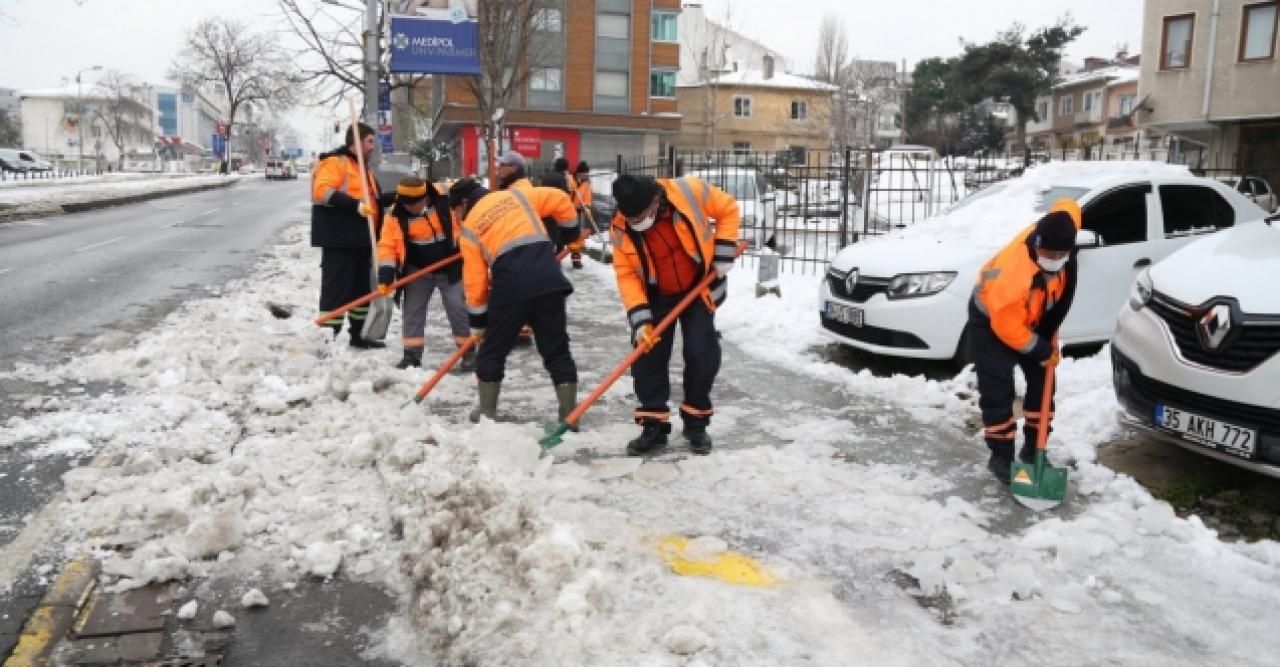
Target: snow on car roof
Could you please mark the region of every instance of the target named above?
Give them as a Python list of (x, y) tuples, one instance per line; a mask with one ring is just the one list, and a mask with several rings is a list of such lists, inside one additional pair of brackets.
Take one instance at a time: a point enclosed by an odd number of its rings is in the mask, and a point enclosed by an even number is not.
[(1037, 209), (1045, 192), (1054, 188), (1080, 188), (1088, 190), (1126, 181), (1155, 177), (1186, 177), (1192, 175), (1185, 166), (1154, 162), (1131, 161), (1051, 162), (1028, 169), (1022, 176), (990, 187), (1002, 186), (1001, 190), (959, 208), (950, 208), (937, 215), (891, 234), (887, 237), (922, 240), (933, 239), (941, 243), (963, 243), (988, 247), (999, 247), (1041, 216)]

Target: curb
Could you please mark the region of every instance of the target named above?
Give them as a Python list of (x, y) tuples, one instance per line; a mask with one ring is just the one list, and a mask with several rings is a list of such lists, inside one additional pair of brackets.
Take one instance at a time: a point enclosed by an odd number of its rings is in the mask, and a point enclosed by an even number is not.
[(10, 213), (0, 206), (0, 224), (35, 218), (46, 217), (68, 213), (76, 213), (127, 204), (227, 187), (240, 183), (239, 179), (222, 182), (111, 198), (64, 204), (24, 211), (18, 210)]
[(55, 646), (67, 634), (84, 604), (95, 587), (96, 579), (100, 571), (100, 562), (86, 555), (82, 555), (64, 566), (24, 625), (18, 641), (11, 654), (3, 663), (3, 667), (32, 667), (46, 665)]

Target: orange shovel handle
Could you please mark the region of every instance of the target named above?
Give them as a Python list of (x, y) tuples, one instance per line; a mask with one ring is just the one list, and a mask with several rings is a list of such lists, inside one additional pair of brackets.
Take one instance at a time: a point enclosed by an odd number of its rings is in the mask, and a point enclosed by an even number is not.
[(415, 396), (414, 401), (420, 403), (434, 388), (440, 381), (461, 359), (478, 341), (476, 337), (472, 336), (450, 356), (428, 380), (420, 387)]
[[(392, 283), (388, 286), (393, 290), (419, 279), (460, 259), (462, 255), (456, 254), (427, 266)], [(322, 326), (327, 322), (339, 318), (351, 310), (369, 302), (378, 296), (378, 292), (374, 291), (349, 303), (318, 317), (313, 323)]]

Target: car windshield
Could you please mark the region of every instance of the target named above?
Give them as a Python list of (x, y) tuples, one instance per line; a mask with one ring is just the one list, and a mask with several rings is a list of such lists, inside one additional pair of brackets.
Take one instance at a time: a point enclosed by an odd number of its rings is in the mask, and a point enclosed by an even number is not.
[(993, 184), (975, 192), (971, 193), (958, 201), (950, 207), (949, 211), (956, 211), (964, 208), (977, 201), (998, 193), (1004, 190), (1008, 185), (1001, 183), (999, 184)]
[(711, 171), (709, 172), (698, 172), (693, 175), (710, 182), (740, 201), (751, 201), (757, 198), (757, 191), (755, 174), (750, 172), (721, 172)]
[(1090, 190), (1087, 188), (1063, 186), (1053, 186), (1041, 192), (1037, 201), (1035, 209), (1038, 212), (1046, 211), (1051, 204), (1059, 200), (1064, 198), (1076, 201)]

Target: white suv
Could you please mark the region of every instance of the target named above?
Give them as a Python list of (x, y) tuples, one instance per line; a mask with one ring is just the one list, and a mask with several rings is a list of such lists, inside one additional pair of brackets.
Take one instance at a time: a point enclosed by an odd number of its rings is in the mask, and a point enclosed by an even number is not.
[(968, 304), (980, 267), (1021, 230), (1034, 222), (1051, 203), (1062, 197), (1078, 201), (1083, 211), (1083, 229), (1079, 242), (1079, 284), (1075, 302), (1060, 331), (1063, 344), (1101, 343), (1109, 339), (1130, 285), (1139, 272), (1199, 236), (1265, 215), (1256, 205), (1222, 182), (1191, 176), (1184, 168), (1161, 164), (1088, 162), (1051, 164), (1029, 170), (1025, 176), (980, 190), (942, 214), (887, 237), (858, 243), (842, 249), (831, 263), (819, 289), (820, 322), (825, 334), (840, 342), (878, 355), (965, 361), (968, 343), (963, 339)]
[(1190, 244), (1140, 275), (1133, 285), (1128, 306), (1122, 309), (1112, 346), (1113, 382), (1122, 407), (1118, 420), (1129, 429), (1280, 479), (1280, 290), (1280, 215), (1266, 221), (1247, 223)]

